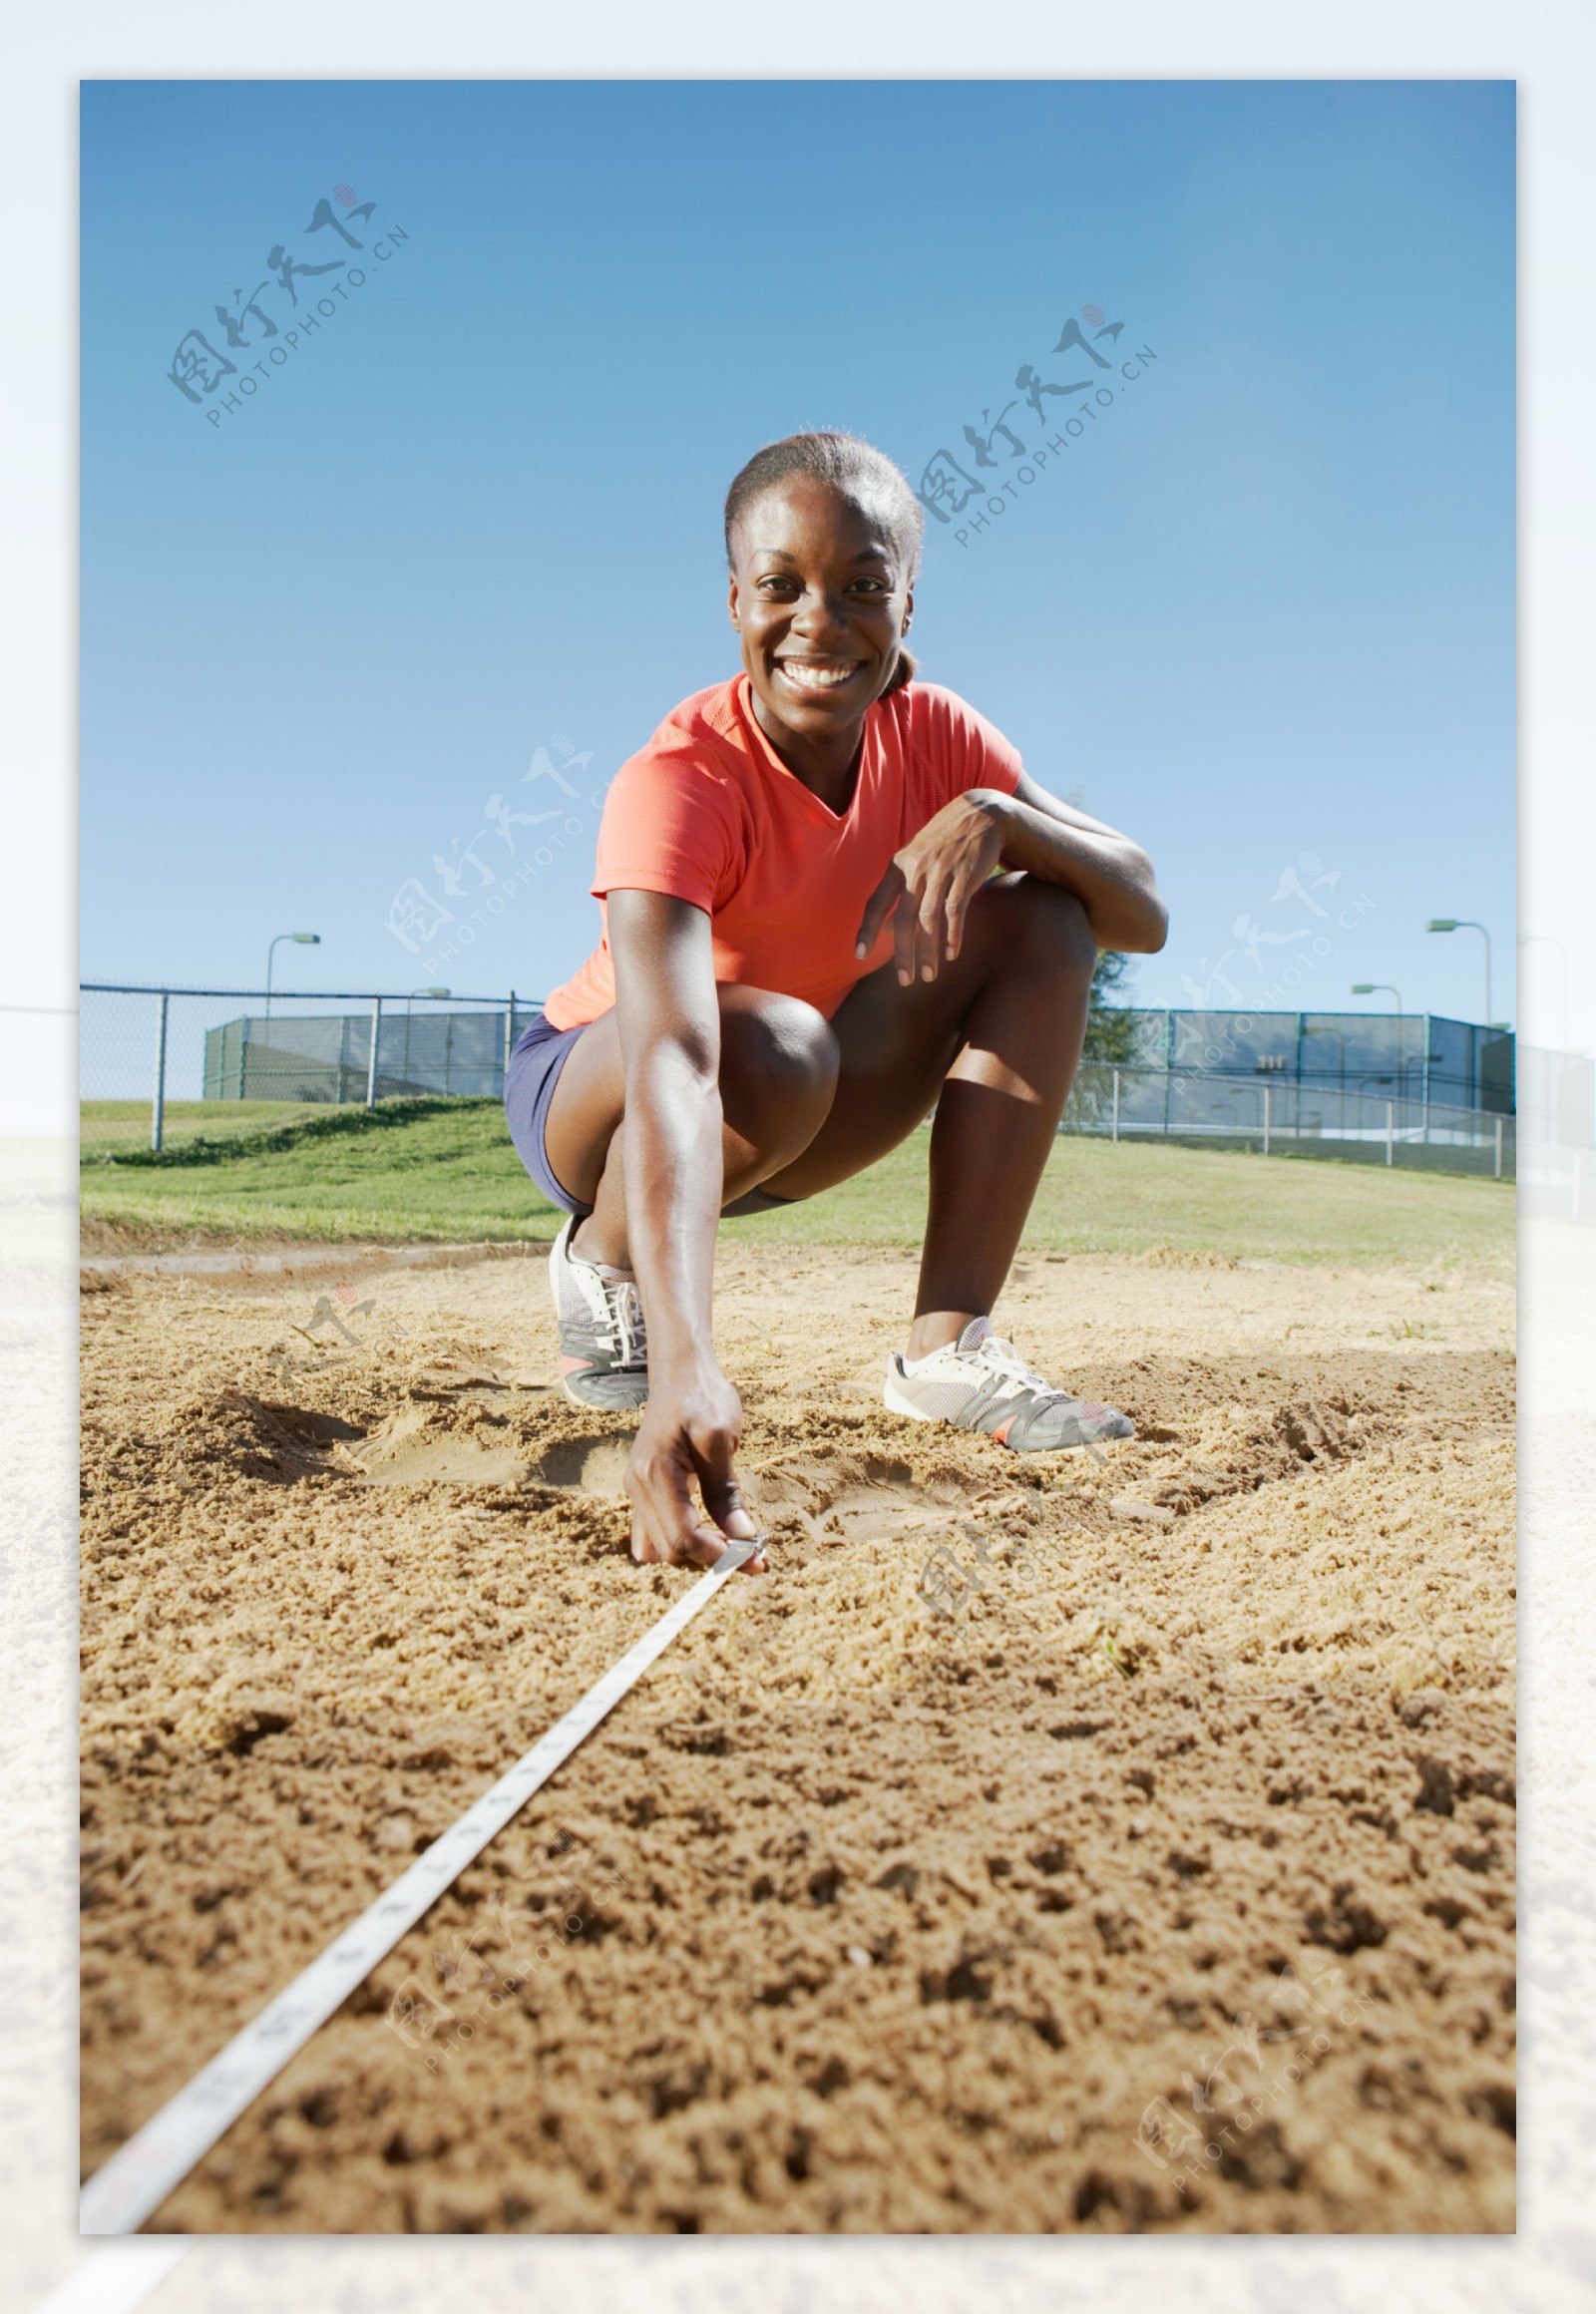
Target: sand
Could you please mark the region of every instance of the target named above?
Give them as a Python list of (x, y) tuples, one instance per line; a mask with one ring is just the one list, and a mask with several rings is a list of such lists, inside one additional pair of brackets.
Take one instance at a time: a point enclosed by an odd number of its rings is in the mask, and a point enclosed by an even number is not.
[[(1132, 1412), (1140, 1436), (1106, 1455), (1030, 1459), (884, 1413), (878, 1375), (913, 1295), (908, 1257), (762, 1248), (753, 1224), (721, 1250), (718, 1336), (747, 1410), (744, 1478), (774, 1537), (771, 1575), (737, 1579), (161, 2208), (156, 2231), (1509, 2231), (1514, 2223), (1512, 1292), (1482, 1268), (1371, 1274), (1153, 1257), (1022, 1260), (998, 1316), (1035, 1362)], [(83, 2167), (94, 2169), (609, 1665), (692, 1578), (629, 1564), (619, 1490), (626, 1432), (560, 1396), (543, 1262), (523, 1252), (402, 1267), (377, 1253), (226, 1275), (103, 1270), (85, 1276)]]

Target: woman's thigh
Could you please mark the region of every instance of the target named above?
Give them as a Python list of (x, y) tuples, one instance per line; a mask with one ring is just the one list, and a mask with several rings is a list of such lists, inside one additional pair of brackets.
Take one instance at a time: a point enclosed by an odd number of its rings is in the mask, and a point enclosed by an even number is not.
[(934, 1107), (967, 1039), (973, 1009), (984, 992), (1015, 967), (1047, 977), (1051, 952), (1056, 944), (1061, 964), (1075, 951), (1092, 954), (1088, 933), (1081, 952), (1082, 912), (1073, 897), (1015, 872), (992, 881), (973, 902), (959, 959), (942, 965), (935, 980), (901, 985), (891, 962), (857, 983), (831, 1020), (840, 1051), (837, 1089), (828, 1118), (802, 1155), (763, 1184), (767, 1192), (785, 1199), (805, 1199), (851, 1177), (901, 1144)]
[(901, 1144), (932, 1110), (960, 1048), (968, 995), (941, 974), (936, 982), (901, 988), (891, 963), (859, 981), (831, 1019), (839, 1050), (838, 1082), (828, 1117), (802, 1155), (763, 1184), (768, 1193), (786, 1200), (802, 1200), (850, 1178)]
[(610, 1142), (624, 1108), (624, 1066), (615, 1011), (612, 1007), (590, 1023), (571, 1049), (560, 1072), (544, 1126), (545, 1157), (557, 1180), (583, 1203), (593, 1206)]
[[(818, 1010), (790, 996), (750, 986), (724, 983), (718, 986), (721, 1054), (719, 1088), (728, 1149), (791, 1150), (812, 1127), (817, 1102), (828, 1099), (836, 1050), (829, 1027)], [(571, 1048), (555, 1087), (544, 1129), (544, 1152), (557, 1180), (582, 1202), (592, 1205), (625, 1106), (625, 1067), (616, 1011), (612, 1008), (595, 1019)]]

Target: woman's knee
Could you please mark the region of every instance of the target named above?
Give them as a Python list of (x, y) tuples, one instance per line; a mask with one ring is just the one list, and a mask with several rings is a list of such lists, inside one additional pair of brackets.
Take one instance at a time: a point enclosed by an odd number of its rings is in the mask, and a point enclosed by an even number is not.
[(811, 1133), (829, 1112), (837, 1081), (839, 1050), (836, 1037), (824, 1015), (803, 1000), (769, 991), (738, 987), (721, 991), (721, 1091), (729, 1123), (759, 1139), (787, 1139), (797, 1127)]
[(990, 923), (1004, 956), (1032, 966), (1052, 967), (1070, 978), (1083, 973), (1088, 981), (1096, 964), (1097, 945), (1085, 908), (1076, 894), (1025, 873), (1015, 872), (994, 881), (981, 895), (990, 905)]

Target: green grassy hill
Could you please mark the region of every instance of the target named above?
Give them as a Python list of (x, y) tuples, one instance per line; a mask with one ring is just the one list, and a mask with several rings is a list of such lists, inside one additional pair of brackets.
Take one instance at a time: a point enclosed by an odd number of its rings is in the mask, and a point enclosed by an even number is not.
[[(135, 1104), (92, 1104), (83, 1147), (83, 1213), (100, 1240), (140, 1247), (249, 1238), (453, 1242), (551, 1238), (561, 1218), (525, 1176), (496, 1101), (435, 1099), (384, 1103), (372, 1113), (356, 1107), (240, 1114), (241, 1105), (192, 1103), (170, 1113), (168, 1146), (158, 1158), (143, 1145), (149, 1112)], [(1513, 1225), (1512, 1185), (1477, 1178), (1094, 1140), (1064, 1135), (1056, 1144), (1025, 1238), (1034, 1251), (1140, 1253), (1159, 1247), (1302, 1262), (1425, 1264), (1450, 1258), (1510, 1259)], [(788, 1213), (725, 1224), (755, 1239), (812, 1244), (918, 1244), (923, 1230), (929, 1134), (923, 1130), (865, 1175)]]

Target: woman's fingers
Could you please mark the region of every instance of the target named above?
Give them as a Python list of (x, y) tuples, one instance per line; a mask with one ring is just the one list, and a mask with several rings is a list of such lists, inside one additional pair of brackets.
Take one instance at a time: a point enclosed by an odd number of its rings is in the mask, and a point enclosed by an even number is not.
[(862, 958), (867, 955), (892, 911), (896, 973), (902, 985), (935, 978), (941, 964), (958, 956), (970, 895), (960, 893), (958, 880), (919, 866), (913, 878), (896, 859), (867, 904), (855, 951)]
[(957, 953), (950, 944), (951, 904), (952, 885), (941, 879), (929, 885), (921, 904), (919, 945), (922, 977), (927, 980), (935, 979), (941, 964)]
[(948, 883), (940, 877), (932, 877), (918, 893), (911, 886), (896, 918), (898, 977), (906, 987), (917, 980), (933, 981), (949, 953)]
[(631, 1548), (632, 1557), (638, 1564), (666, 1564), (707, 1568), (713, 1566), (727, 1547), (725, 1538), (700, 1525), (690, 1524), (679, 1531), (667, 1545), (662, 1546), (639, 1515), (634, 1513)]
[[(727, 1539), (735, 1541), (753, 1540), (758, 1532), (756, 1523), (743, 1501), (732, 1464), (731, 1441), (722, 1433), (709, 1453), (700, 1460), (699, 1477), (705, 1509)], [(768, 1563), (762, 1550), (745, 1563), (744, 1572), (762, 1572)]]
[(888, 916), (897, 904), (905, 889), (905, 878), (895, 859), (891, 864), (866, 905), (856, 942), (856, 956), (861, 959), (867, 956), (874, 945)]
[(934, 909), (935, 886), (917, 878), (908, 882), (894, 924), (897, 971), (901, 984), (910, 985), (921, 977), (928, 963), (934, 963), (938, 946), (928, 930), (927, 910)]
[(726, 1546), (724, 1537), (712, 1532), (695, 1511), (685, 1473), (669, 1464), (641, 1482), (633, 1493), (632, 1556), (640, 1564), (712, 1565)]
[(951, 962), (957, 959), (961, 951), (969, 910), (975, 893), (980, 885), (961, 880), (953, 885), (946, 896), (945, 911), (944, 951), (947, 961)]
[[(627, 1478), (633, 1506), (631, 1554), (639, 1564), (714, 1565), (730, 1540), (751, 1540), (758, 1530), (742, 1501), (731, 1464), (732, 1442), (728, 1434), (708, 1435), (701, 1446), (684, 1430), (665, 1449), (633, 1456)], [(746, 1563), (745, 1572), (763, 1571), (767, 1562), (762, 1551)], [(707, 1517), (700, 1513), (694, 1498), (701, 1487)]]
[(975, 892), (1002, 862), (1002, 831), (989, 804), (968, 796), (956, 798), (896, 856), (892, 867), (901, 893), (894, 922), (896, 970), (901, 984), (935, 979), (943, 964), (954, 960), (962, 948), (967, 915)]

